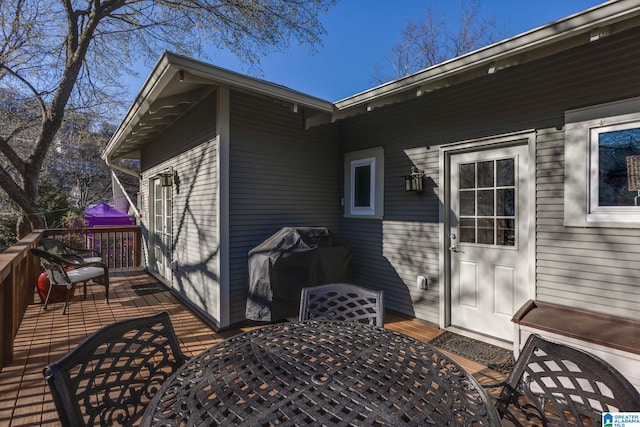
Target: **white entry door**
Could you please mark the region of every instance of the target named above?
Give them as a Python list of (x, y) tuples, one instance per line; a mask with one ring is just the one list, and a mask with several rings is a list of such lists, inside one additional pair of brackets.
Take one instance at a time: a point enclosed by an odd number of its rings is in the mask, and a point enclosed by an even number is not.
[(163, 187), (159, 178), (152, 181), (153, 195), (153, 249), (155, 269), (161, 276), (170, 279), (171, 275), (172, 241), (172, 187), (168, 186)]
[(450, 278), (451, 305), (450, 310), (451, 325), (507, 341), (513, 341), (512, 316), (532, 294), (528, 271), (529, 262), (533, 262), (528, 251), (528, 204), (526, 186), (528, 164), (527, 145), (521, 145), (502, 148), (454, 154), (450, 157), (450, 206), (448, 222), (449, 226)]

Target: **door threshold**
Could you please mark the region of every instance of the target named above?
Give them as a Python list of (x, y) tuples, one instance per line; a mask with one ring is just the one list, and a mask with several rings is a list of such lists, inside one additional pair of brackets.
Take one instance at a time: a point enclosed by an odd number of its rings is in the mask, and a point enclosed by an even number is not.
[(479, 333), (458, 327), (454, 326), (447, 326), (445, 330), (474, 339), (480, 341), (500, 347), (509, 350), (513, 350), (513, 342), (504, 340)]

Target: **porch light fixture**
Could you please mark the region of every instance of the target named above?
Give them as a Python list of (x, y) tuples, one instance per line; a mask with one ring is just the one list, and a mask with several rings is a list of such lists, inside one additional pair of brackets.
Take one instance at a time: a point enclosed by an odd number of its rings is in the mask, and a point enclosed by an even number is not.
[(163, 172), (157, 175), (160, 179), (160, 183), (162, 187), (171, 187), (173, 184), (173, 179), (174, 173), (172, 169), (171, 171)]
[(411, 170), (410, 174), (405, 176), (405, 191), (410, 192), (421, 192), (423, 189), (423, 178), (425, 175), (424, 170), (418, 169), (417, 167), (413, 166)]

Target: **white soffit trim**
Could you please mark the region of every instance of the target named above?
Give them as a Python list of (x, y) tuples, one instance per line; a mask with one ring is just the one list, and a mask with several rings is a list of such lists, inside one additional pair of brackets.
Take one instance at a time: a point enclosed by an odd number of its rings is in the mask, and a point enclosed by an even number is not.
[[(581, 44), (586, 44), (603, 36), (640, 24), (640, 20), (636, 19), (626, 25), (621, 25), (622, 21), (640, 17), (640, 3), (636, 0), (612, 0), (610, 1), (486, 47), (368, 90), (336, 102), (337, 112), (334, 116), (334, 120), (351, 114), (345, 114), (346, 110), (355, 109), (359, 112), (368, 111), (378, 106), (421, 95), (428, 91), (467, 80), (463, 76), (472, 77), (496, 72), (500, 69), (530, 61)], [(607, 28), (617, 24), (617, 28)]]

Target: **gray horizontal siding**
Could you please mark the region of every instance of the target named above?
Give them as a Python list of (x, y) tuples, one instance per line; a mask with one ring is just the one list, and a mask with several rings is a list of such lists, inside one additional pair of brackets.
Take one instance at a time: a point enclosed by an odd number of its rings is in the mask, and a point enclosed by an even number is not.
[(173, 200), (173, 259), (177, 264), (174, 274), (173, 285), (174, 290), (192, 302), (196, 306), (219, 322), (221, 305), (219, 273), (218, 269), (219, 241), (217, 226), (217, 190), (218, 181), (216, 164), (217, 158), (216, 144), (215, 139), (189, 150), (175, 157), (172, 162), (173, 168), (178, 172), (179, 186), (174, 183)]
[(172, 211), (173, 243), (172, 261), (176, 264), (172, 278), (167, 278), (174, 290), (206, 314), (216, 325), (220, 318), (219, 274), (217, 270), (218, 244), (217, 219), (217, 173), (216, 166), (217, 158), (215, 134), (216, 103), (215, 95), (206, 99), (194, 108), (185, 116), (167, 129), (142, 150), (142, 163), (143, 177), (141, 185), (143, 215), (142, 219), (143, 229), (151, 230), (149, 183), (150, 178), (171, 168), (176, 172), (173, 188), (173, 207)]
[[(439, 274), (439, 218), (438, 147), (445, 144), (529, 129), (538, 129), (536, 177), (537, 265), (537, 294), (539, 299), (637, 318), (640, 310), (640, 285), (635, 287), (640, 247), (640, 230), (572, 229), (563, 227), (564, 163), (564, 111), (578, 107), (640, 95), (640, 56), (633, 54), (640, 46), (640, 31), (635, 29), (526, 64), (501, 70), (491, 75), (432, 92), (402, 103), (375, 109), (368, 113), (345, 120), (341, 125), (345, 152), (381, 146), (385, 149), (385, 215), (383, 221), (344, 219), (341, 224), (348, 243), (360, 250), (355, 279), (375, 288), (385, 288), (392, 308), (436, 323), (438, 318), (437, 292), (443, 284), (435, 283), (428, 292), (415, 290), (415, 277), (422, 274)], [(404, 193), (402, 178), (413, 164), (424, 170), (436, 187), (421, 194)]]
[(337, 233), (340, 212), (341, 176), (342, 161), (336, 131), (328, 127), (320, 127), (305, 131), (303, 125), (303, 113), (294, 113), (290, 107), (259, 97), (237, 92), (231, 92), (230, 163), (230, 298), (232, 323), (244, 320), (248, 285), (248, 251), (283, 226), (325, 226)]
[(564, 146), (564, 131), (552, 130), (538, 135), (537, 156), (537, 202), (538, 206), (537, 221), (537, 299), (615, 315), (637, 318), (640, 314), (640, 229), (586, 228), (564, 227), (564, 180), (564, 166), (563, 162)]
[(169, 127), (152, 142), (143, 147), (141, 153), (141, 170), (145, 171), (171, 159), (184, 152), (214, 138), (216, 129), (216, 95), (215, 93), (205, 99), (192, 109), (178, 121)]

